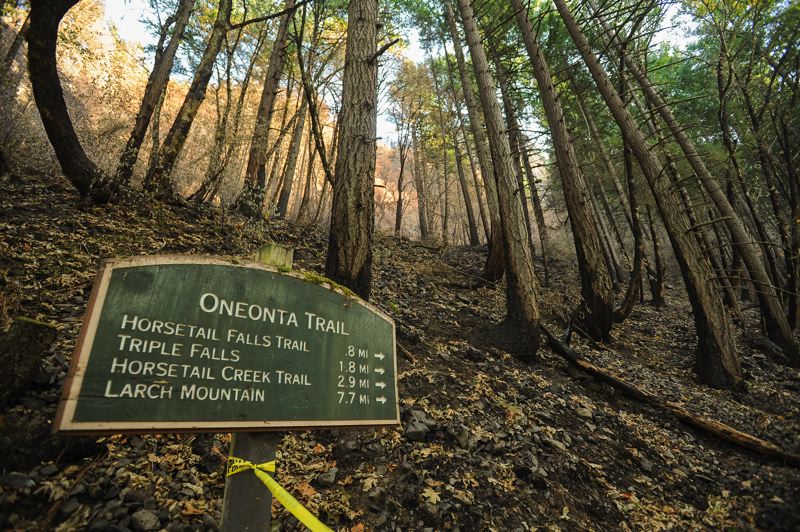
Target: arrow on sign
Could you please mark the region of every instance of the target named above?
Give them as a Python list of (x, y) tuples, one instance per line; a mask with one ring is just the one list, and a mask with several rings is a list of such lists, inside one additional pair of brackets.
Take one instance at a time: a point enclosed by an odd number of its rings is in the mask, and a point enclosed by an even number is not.
[(382, 353), (376, 353), (375, 352), (374, 357), (380, 359), (378, 360), (383, 360), (385, 357), (386, 356)]
[(385, 370), (382, 368), (376, 368), (374, 371), (379, 374), (381, 374), (381, 375), (385, 373)]
[(384, 382), (378, 381), (375, 384), (375, 386), (382, 389), (386, 387), (386, 385)]
[(376, 401), (382, 404), (386, 403), (387, 402), (387, 398), (382, 396), (376, 398)]

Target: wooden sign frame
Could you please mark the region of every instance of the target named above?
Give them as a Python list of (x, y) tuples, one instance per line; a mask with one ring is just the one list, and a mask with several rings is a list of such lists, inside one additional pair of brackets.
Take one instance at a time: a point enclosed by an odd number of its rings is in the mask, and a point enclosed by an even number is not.
[[(54, 425), (54, 431), (81, 434), (116, 434), (120, 433), (269, 431), (287, 429), (312, 429), (378, 426), (396, 426), (400, 424), (397, 385), (396, 335), (394, 321), (380, 309), (329, 284), (309, 281), (304, 275), (280, 270), (254, 261), (208, 256), (154, 255), (103, 260), (93, 286), (91, 294), (65, 382)], [(391, 364), (393, 383), (394, 416), (390, 419), (346, 419), (272, 420), (160, 421), (75, 421), (75, 415), (84, 376), (88, 368), (92, 349), (108, 292), (112, 274), (116, 269), (162, 265), (212, 265), (260, 270), (297, 279), (303, 282), (316, 285), (363, 307), (392, 326), (391, 352)]]

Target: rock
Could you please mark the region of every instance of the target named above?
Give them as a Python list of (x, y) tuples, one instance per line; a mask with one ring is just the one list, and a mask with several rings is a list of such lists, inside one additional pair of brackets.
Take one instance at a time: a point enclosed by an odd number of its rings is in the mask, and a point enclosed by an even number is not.
[(420, 441), (424, 439), (429, 431), (429, 428), (423, 423), (413, 418), (407, 425), (404, 433), (406, 437), (410, 440), (415, 441)]
[(654, 467), (653, 463), (645, 457), (640, 458), (640, 465), (642, 469), (646, 472), (652, 472)]
[(591, 410), (587, 408), (583, 407), (579, 407), (575, 408), (575, 413), (580, 417), (591, 420), (593, 418), (593, 414)]
[(134, 513), (131, 518), (130, 523), (133, 530), (140, 531), (152, 531), (160, 529), (160, 520), (157, 514), (151, 510), (143, 509)]
[(140, 489), (128, 489), (127, 491), (123, 489), (123, 498), (124, 502), (128, 503), (137, 502), (143, 502), (147, 499), (153, 494), (152, 490)]
[(39, 473), (43, 476), (47, 477), (52, 475), (58, 471), (58, 467), (53, 464), (49, 464), (40, 468)]
[(411, 410), (410, 414), (412, 419), (424, 424), (429, 428), (433, 428), (436, 427), (437, 423), (429, 418), (425, 412), (421, 410)]
[(64, 502), (59, 510), (62, 517), (66, 518), (73, 514), (80, 506), (80, 503), (74, 498), (69, 498)]
[(11, 473), (13, 474), (0, 475), (0, 486), (9, 487), (13, 489), (23, 489), (35, 487), (35, 482), (30, 478), (21, 474)]
[(338, 471), (338, 467), (331, 467), (328, 471), (317, 476), (316, 481), (322, 486), (332, 486), (335, 482)]
[(214, 530), (219, 530), (219, 525), (215, 519), (209, 514), (204, 514), (202, 518), (203, 524), (207, 529)]
[(562, 451), (562, 452), (566, 450), (566, 445), (563, 444), (563, 443), (548, 437), (545, 437), (541, 439), (544, 443), (551, 447), (559, 450)]

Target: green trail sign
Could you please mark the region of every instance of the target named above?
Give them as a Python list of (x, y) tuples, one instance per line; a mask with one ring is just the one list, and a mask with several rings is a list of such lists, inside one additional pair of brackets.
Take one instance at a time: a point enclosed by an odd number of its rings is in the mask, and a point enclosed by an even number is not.
[(361, 299), (345, 295), (296, 273), (283, 273), (255, 262), (191, 256), (149, 256), (105, 261), (97, 278), (69, 372), (56, 421), (56, 430), (69, 432), (184, 431), (219, 431), (378, 425), (399, 424), (397, 393), (394, 321)]

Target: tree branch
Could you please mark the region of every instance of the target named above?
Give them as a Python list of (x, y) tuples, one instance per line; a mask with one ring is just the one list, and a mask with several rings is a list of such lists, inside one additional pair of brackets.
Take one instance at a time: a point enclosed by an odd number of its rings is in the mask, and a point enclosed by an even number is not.
[(250, 24), (262, 22), (283, 16), (288, 13), (292, 13), (298, 8), (310, 2), (312, 0), (303, 0), (292, 6), (268, 15), (247, 20), (234, 24), (229, 25), (229, 31), (241, 28)]
[(400, 38), (396, 38), (380, 47), (368, 61), (371, 65), (373, 63), (384, 53), (392, 46), (400, 41)]

